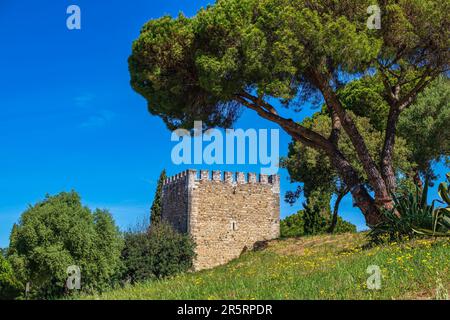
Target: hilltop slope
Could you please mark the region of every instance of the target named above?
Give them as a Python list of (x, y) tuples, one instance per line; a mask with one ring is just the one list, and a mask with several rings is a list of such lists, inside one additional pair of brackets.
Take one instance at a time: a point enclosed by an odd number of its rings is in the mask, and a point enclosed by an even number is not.
[[(436, 299), (448, 298), (450, 262), (450, 240), (416, 240), (406, 244), (395, 244), (367, 249), (363, 249), (361, 245), (365, 243), (364, 234), (347, 234), (345, 235), (330, 235), (271, 241), (266, 249), (258, 252), (249, 252), (225, 266), (196, 273), (183, 274), (170, 279), (139, 284), (93, 296), (83, 296), (82, 299)], [(382, 279), (380, 290), (368, 290), (366, 284), (368, 276), (367, 269), (371, 264), (381, 267)]]

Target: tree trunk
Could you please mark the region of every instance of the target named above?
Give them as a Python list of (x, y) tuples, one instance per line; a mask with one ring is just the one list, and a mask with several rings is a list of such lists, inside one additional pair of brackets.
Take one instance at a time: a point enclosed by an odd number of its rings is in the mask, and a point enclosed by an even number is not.
[(320, 90), (328, 107), (332, 109), (340, 119), (341, 124), (351, 141), (354, 148), (367, 176), (371, 186), (373, 189), (378, 203), (388, 203), (392, 201), (384, 180), (382, 175), (378, 169), (376, 164), (371, 155), (363, 138), (357, 128), (353, 120), (346, 111), (333, 88), (332, 89), (329, 83), (329, 77), (323, 75), (319, 72), (313, 69), (311, 72), (313, 82)]
[(393, 156), (395, 143), (396, 129), (400, 114), (399, 108), (395, 107), (391, 107), (389, 113), (384, 144), (381, 157), (381, 173), (382, 175), (389, 193), (395, 192), (397, 186), (396, 183), (395, 171), (393, 165)]
[(348, 194), (349, 190), (348, 189), (344, 189), (339, 192), (334, 206), (332, 221), (330, 226), (328, 230), (328, 233), (332, 233), (334, 232), (337, 225), (338, 219), (339, 208), (340, 204), (344, 197)]
[[(392, 207), (392, 200), (389, 196), (384, 181), (373, 160), (370, 156), (362, 138), (351, 120), (345, 117), (350, 124), (349, 126), (356, 130), (358, 143), (353, 143), (357, 151), (359, 150), (361, 161), (369, 178), (370, 185), (375, 192), (376, 201), (371, 197), (366, 188), (362, 183), (357, 172), (352, 166), (334, 143), (324, 137), (320, 134), (298, 124), (291, 119), (287, 119), (278, 115), (274, 108), (266, 103), (262, 105), (258, 98), (253, 97), (246, 93), (240, 95), (236, 95), (236, 100), (243, 105), (257, 112), (261, 117), (278, 124), (296, 141), (314, 149), (325, 152), (329, 158), (332, 164), (347, 186), (352, 194), (354, 200), (355, 206), (359, 207), (365, 217), (366, 222), (369, 227), (376, 225), (384, 220), (379, 208), (381, 206), (387, 208)], [(349, 135), (356, 132), (351, 131)], [(343, 120), (340, 116), (338, 120)]]
[(351, 193), (354, 201), (354, 206), (358, 207), (362, 212), (366, 220), (366, 224), (370, 227), (374, 226), (383, 221), (383, 216), (374, 200), (367, 191), (366, 187), (362, 184), (357, 172), (338, 149), (333, 154), (329, 155), (331, 161)]

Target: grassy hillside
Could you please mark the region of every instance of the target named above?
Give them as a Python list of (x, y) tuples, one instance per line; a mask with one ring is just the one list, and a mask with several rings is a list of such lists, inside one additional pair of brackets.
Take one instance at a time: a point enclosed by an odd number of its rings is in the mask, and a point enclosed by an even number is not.
[[(437, 299), (448, 298), (448, 290), (450, 286), (450, 240), (416, 240), (406, 244), (396, 244), (365, 249), (360, 246), (365, 242), (363, 234), (349, 234), (336, 236), (321, 236), (273, 241), (264, 251), (250, 252), (227, 265), (211, 270), (180, 275), (170, 279), (144, 283), (109, 292), (96, 296), (84, 296), (83, 299)], [(369, 276), (366, 272), (368, 265), (378, 265), (382, 271), (382, 289), (376, 291), (367, 289), (366, 282)]]

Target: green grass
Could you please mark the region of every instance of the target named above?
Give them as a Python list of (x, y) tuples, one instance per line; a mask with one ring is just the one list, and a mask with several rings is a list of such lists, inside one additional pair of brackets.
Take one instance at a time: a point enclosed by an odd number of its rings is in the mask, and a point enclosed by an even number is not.
[[(448, 290), (450, 286), (450, 240), (417, 240), (406, 243), (380, 246), (364, 250), (361, 245), (366, 242), (363, 234), (335, 236), (321, 236), (273, 241), (265, 251), (247, 253), (225, 266), (201, 272), (184, 274), (168, 279), (133, 285), (94, 296), (81, 296), (82, 299), (303, 299), (437, 299), (448, 298)], [(367, 290), (366, 283), (369, 276), (366, 271), (369, 265), (378, 265), (382, 271), (382, 286), (380, 290)]]

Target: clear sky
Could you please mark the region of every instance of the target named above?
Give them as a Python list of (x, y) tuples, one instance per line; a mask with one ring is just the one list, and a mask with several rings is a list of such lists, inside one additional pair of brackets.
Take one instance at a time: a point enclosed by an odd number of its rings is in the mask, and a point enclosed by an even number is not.
[[(148, 114), (144, 100), (130, 88), (127, 63), (132, 41), (138, 37), (141, 26), (150, 19), (166, 15), (176, 15), (181, 11), (190, 16), (210, 1), (158, 0), (109, 1), (105, 0), (48, 0), (32, 1), (0, 0), (0, 7), (0, 247), (8, 247), (10, 230), (27, 206), (40, 200), (46, 195), (74, 189), (79, 192), (84, 203), (90, 206), (110, 209), (120, 227), (127, 228), (148, 215), (159, 173), (165, 167), (171, 176), (189, 167), (172, 165), (170, 134), (160, 119)], [(73, 3), (81, 7), (82, 29), (69, 31), (66, 26), (66, 8)], [(245, 112), (235, 128), (277, 128), (272, 124), (257, 118), (250, 112)], [(351, 199), (347, 197), (342, 206), (343, 217), (363, 228), (364, 222), (361, 214), (351, 206)], [(201, 167), (207, 169), (237, 170), (250, 172), (259, 171), (259, 166)], [(281, 194), (295, 187), (289, 183), (286, 171), (281, 170)], [(282, 156), (286, 154), (289, 137), (281, 132), (280, 143)], [(292, 207), (282, 202), (282, 217), (297, 211), (300, 205)], [(295, 119), (299, 120), (315, 111), (307, 109)]]

